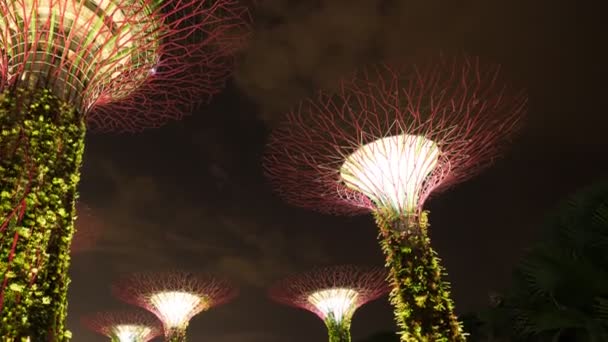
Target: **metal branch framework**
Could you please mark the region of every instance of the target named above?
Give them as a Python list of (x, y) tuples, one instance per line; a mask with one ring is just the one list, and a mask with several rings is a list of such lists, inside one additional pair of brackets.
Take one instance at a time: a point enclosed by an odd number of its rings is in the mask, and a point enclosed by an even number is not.
[[(441, 58), (416, 66), (375, 65), (354, 74), (342, 82), (340, 90), (335, 94), (320, 91), (316, 97), (305, 101), (288, 114), (286, 122), (271, 134), (264, 160), (265, 170), (276, 189), (286, 200), (296, 205), (334, 214), (358, 214), (376, 210), (383, 205), (382, 201), (375, 203), (369, 196), (346, 183), (341, 175), (345, 163), (354, 153), (370, 143), (377, 142), (376, 150), (398, 165), (416, 164), (422, 166), (434, 158), (432, 170), (424, 177), (411, 180), (390, 169), (377, 168), (378, 177), (388, 179), (388, 187), (370, 180), (370, 191), (382, 198), (404, 190), (400, 186), (413, 182), (417, 198), (412, 198), (416, 210), (420, 210), (429, 195), (471, 177), (491, 163), (500, 152), (501, 143), (515, 131), (525, 108), (527, 99), (522, 92), (513, 93), (500, 80), (500, 67), (493, 65), (484, 66), (475, 58)], [(398, 136), (422, 137), (433, 144), (433, 148), (426, 148), (424, 141), (405, 139), (395, 142), (379, 140)], [(359, 159), (353, 163), (355, 167), (365, 168), (364, 160)], [(402, 208), (393, 208), (403, 214), (413, 214)], [(415, 173), (405, 176), (421, 176)]]
[(235, 41), (240, 41), (248, 35), (248, 10), (236, 0), (197, 1), (189, 0), (158, 1), (154, 0), (104, 0), (88, 1), (66, 0), (1, 0), (0, 8), (0, 90), (11, 87), (38, 87), (50, 89), (61, 99), (74, 105), (87, 119), (91, 127), (103, 130), (118, 130), (133, 131), (158, 126), (171, 119), (179, 118), (197, 103), (208, 100), (222, 88), (231, 71)]
[(277, 283), (269, 290), (269, 294), (272, 299), (280, 303), (307, 310), (315, 314), (324, 321), (328, 329), (330, 342), (350, 342), (350, 326), (352, 317), (357, 309), (367, 303), (380, 297), (390, 291), (386, 278), (387, 274), (382, 268), (372, 267), (364, 267), (349, 265), (341, 265), (316, 269), (308, 272), (289, 277)]
[(145, 311), (122, 310), (120, 311), (107, 311), (99, 312), (85, 316), (81, 320), (82, 324), (89, 329), (109, 338), (114, 342), (147, 342), (162, 334), (162, 327), (160, 321), (153, 315)]
[(398, 66), (385, 64), (371, 66), (344, 79), (336, 93), (320, 91), (315, 98), (304, 101), (287, 115), (287, 120), (271, 134), (264, 160), (265, 171), (278, 193), (290, 203), (327, 213), (348, 215), (373, 212), (380, 230), (381, 246), (386, 255), (392, 286), (391, 297), (397, 321), (402, 330), (402, 341), (436, 340), (459, 341), (464, 340), (449, 294), (449, 284), (441, 279), (444, 273), (428, 237), (428, 218), (423, 206), (429, 196), (467, 179), (489, 165), (501, 151), (503, 145), (518, 129), (527, 104), (525, 93), (514, 89), (505, 82), (499, 66), (481, 64), (478, 58), (459, 57), (447, 58), (442, 56), (416, 64)]
[(186, 341), (186, 329), (191, 318), (198, 314), (211, 308), (225, 303), (236, 297), (239, 292), (226, 281), (209, 275), (180, 271), (178, 272), (148, 273), (136, 273), (125, 277), (116, 282), (112, 288), (114, 295), (118, 298), (128, 303), (139, 306), (155, 314), (163, 324), (166, 337), (168, 341)]

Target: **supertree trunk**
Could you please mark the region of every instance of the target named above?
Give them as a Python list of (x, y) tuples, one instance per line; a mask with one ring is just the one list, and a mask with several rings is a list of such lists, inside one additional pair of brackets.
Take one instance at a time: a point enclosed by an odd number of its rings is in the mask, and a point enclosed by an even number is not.
[(0, 224), (0, 335), (4, 341), (48, 341), (59, 342), (69, 340), (71, 334), (64, 329), (67, 310), (66, 298), (69, 281), (67, 275), (71, 239), (73, 234), (73, 217), (83, 151), (85, 127), (82, 118), (75, 109), (51, 95), (50, 91), (20, 88), (6, 91), (0, 95), (0, 217), (6, 218)]
[(325, 323), (328, 330), (329, 342), (351, 342), (350, 325), (351, 327), (351, 319), (344, 319), (340, 321), (337, 321), (331, 317), (325, 318)]
[(390, 293), (390, 300), (395, 310), (395, 317), (401, 331), (401, 341), (406, 342), (422, 341), (435, 342), (444, 342), (465, 341), (461, 326), (454, 312), (454, 305), (449, 293), (449, 283), (442, 279), (445, 274), (436, 252), (431, 248), (430, 239), (427, 233), (428, 224), (426, 211), (419, 215), (405, 216), (405, 217), (379, 211), (374, 214), (380, 231), (380, 238), (381, 246), (386, 258), (386, 266), (389, 270), (389, 281), (393, 287)]
[(165, 336), (165, 341), (168, 342), (186, 342), (187, 340), (186, 329), (184, 328), (168, 328), (166, 333)]

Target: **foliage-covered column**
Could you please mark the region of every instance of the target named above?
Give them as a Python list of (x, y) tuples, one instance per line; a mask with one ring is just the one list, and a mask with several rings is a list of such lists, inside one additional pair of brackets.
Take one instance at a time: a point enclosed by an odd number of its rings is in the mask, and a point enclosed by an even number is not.
[(392, 286), (390, 294), (390, 300), (395, 309), (395, 317), (401, 331), (401, 341), (408, 342), (421, 341), (440, 342), (465, 341), (461, 327), (454, 313), (454, 306), (450, 297), (449, 284), (441, 278), (445, 273), (439, 262), (437, 254), (431, 247), (427, 232), (428, 224), (426, 211), (422, 213), (419, 220), (378, 212), (375, 215), (380, 231), (381, 246), (386, 257), (386, 265), (389, 270), (389, 280)]
[(329, 338), (329, 342), (351, 342), (350, 326), (351, 326), (351, 317), (344, 317), (342, 320), (338, 321), (332, 316), (334, 315), (329, 315), (324, 321), (327, 327), (328, 331)]
[(48, 90), (33, 91), (18, 89), (0, 94), (0, 297), (0, 336), (7, 341), (22, 341), (28, 338), (32, 341), (67, 341), (71, 334), (65, 330), (67, 307), (68, 272), (70, 244), (74, 229), (73, 224), (74, 210), (84, 143), (85, 126), (82, 119), (72, 107), (56, 98)]
[(185, 342), (187, 341), (187, 337), (186, 333), (187, 327), (182, 329), (173, 328), (166, 332), (166, 341), (169, 342)]

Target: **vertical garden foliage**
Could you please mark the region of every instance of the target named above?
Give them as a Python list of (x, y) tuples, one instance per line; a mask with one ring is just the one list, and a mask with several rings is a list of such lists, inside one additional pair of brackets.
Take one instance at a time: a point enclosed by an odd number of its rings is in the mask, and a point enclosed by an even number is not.
[(170, 330), (170, 331), (166, 333), (166, 341), (169, 342), (186, 342), (187, 338), (186, 333), (187, 327), (182, 328), (184, 329), (180, 329), (174, 328)]
[(341, 321), (337, 321), (330, 312), (330, 315), (324, 320), (328, 331), (329, 338), (329, 342), (351, 342), (350, 326), (351, 326), (351, 317), (344, 317)]
[(83, 153), (85, 127), (82, 118), (73, 107), (59, 100), (48, 91), (18, 89), (0, 94), (0, 310), (0, 335), (3, 341), (49, 341), (58, 342), (70, 340), (70, 332), (65, 329), (67, 306), (68, 272), (70, 244), (74, 230), (73, 223), (79, 173)]
[(419, 220), (397, 217), (391, 213), (377, 212), (375, 216), (377, 223), (380, 228), (380, 240), (382, 249), (386, 257), (386, 265), (389, 270), (389, 277), (392, 287), (390, 294), (390, 300), (395, 308), (395, 317), (401, 331), (401, 342), (456, 342), (465, 341), (461, 326), (454, 313), (454, 305), (450, 297), (449, 284), (441, 278), (446, 274), (435, 251), (431, 247), (427, 232), (428, 226), (426, 211), (422, 213)]

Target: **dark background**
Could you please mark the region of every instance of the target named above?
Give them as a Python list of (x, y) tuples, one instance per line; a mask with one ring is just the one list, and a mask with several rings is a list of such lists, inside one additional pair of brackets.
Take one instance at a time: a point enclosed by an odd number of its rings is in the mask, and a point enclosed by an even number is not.
[[(286, 109), (315, 88), (331, 85), (339, 76), (363, 64), (387, 58), (406, 57), (424, 48), (464, 51), (500, 63), (514, 80), (527, 88), (530, 100), (526, 127), (505, 156), (483, 174), (432, 199), (426, 206), (431, 211), (432, 239), (449, 273), (459, 314), (486, 306), (488, 293), (508, 287), (511, 268), (537, 234), (545, 215), (565, 196), (608, 175), (605, 101), (606, 85), (586, 42), (594, 39), (580, 31), (582, 20), (577, 6), (544, 0), (491, 2), (479, 0), (454, 1), (447, 5), (438, 0), (390, 1), (303, 1), (267, 0), (255, 14), (257, 28), (250, 47), (240, 56), (235, 78), (213, 102), (182, 121), (134, 135), (88, 134), (80, 199), (91, 207), (103, 231), (93, 250), (73, 256), (69, 324), (76, 342), (105, 341), (80, 326), (80, 316), (93, 311), (125, 307), (110, 296), (109, 285), (122, 272), (184, 268), (214, 273), (232, 278), (242, 290), (238, 300), (192, 318), (189, 330), (189, 341), (234, 342), (306, 342), (326, 340), (324, 325), (314, 315), (272, 303), (265, 296), (265, 287), (288, 273), (322, 265), (342, 263), (383, 264), (383, 258), (377, 243), (375, 226), (369, 216), (351, 218), (324, 216), (308, 210), (289, 207), (273, 195), (262, 174), (259, 160), (267, 134)], [(380, 330), (394, 330), (391, 309), (384, 298), (360, 309), (353, 320), (354, 341)]]

